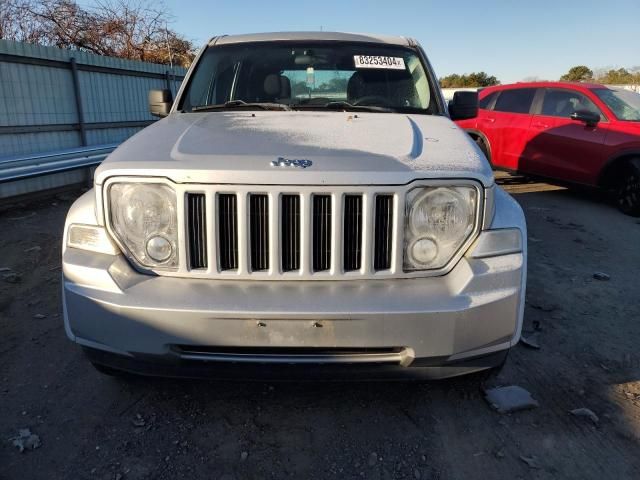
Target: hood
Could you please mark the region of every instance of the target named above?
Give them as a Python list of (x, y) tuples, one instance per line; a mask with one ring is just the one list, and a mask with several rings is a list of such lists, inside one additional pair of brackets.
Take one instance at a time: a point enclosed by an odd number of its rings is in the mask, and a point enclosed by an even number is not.
[[(401, 185), (417, 179), (446, 178), (472, 178), (489, 187), (493, 182), (493, 174), (487, 162), (469, 137), (447, 118), (438, 116), (375, 113), (272, 111), (175, 113), (138, 133), (116, 149), (96, 171), (96, 184), (102, 184), (107, 177), (119, 175), (138, 175), (167, 177), (177, 183), (203, 183), (321, 185), (376, 184)], [(306, 168), (271, 165), (281, 157), (286, 160), (307, 160), (312, 163)]]

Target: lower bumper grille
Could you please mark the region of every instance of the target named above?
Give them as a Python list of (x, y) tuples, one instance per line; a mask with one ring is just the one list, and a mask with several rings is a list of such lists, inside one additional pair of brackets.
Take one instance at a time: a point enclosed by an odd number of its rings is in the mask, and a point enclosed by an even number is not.
[(181, 345), (176, 345), (171, 349), (183, 359), (188, 360), (200, 360), (237, 363), (288, 364), (360, 364), (364, 363), (379, 364), (405, 364), (411, 361), (413, 357), (410, 351), (404, 348), (312, 348), (290, 347), (271, 347), (267, 348), (249, 347), (216, 347)]

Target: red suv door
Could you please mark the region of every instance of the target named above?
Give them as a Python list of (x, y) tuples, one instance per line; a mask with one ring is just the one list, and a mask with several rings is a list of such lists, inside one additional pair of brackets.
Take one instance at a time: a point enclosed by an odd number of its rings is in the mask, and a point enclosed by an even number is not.
[[(609, 124), (607, 119), (597, 106), (584, 93), (568, 88), (545, 88), (543, 97), (537, 104), (531, 124), (530, 136), (521, 167), (523, 172), (580, 183), (594, 183), (595, 177), (603, 162), (604, 144)], [(578, 110), (587, 110), (599, 114), (601, 119), (597, 125), (590, 126), (569, 117)]]
[(510, 88), (508, 89), (500, 90), (492, 109), (483, 116), (485, 123), (481, 124), (478, 118), (478, 129), (484, 133), (489, 141), (491, 152), (491, 161), (494, 166), (506, 168), (512, 170), (519, 170), (522, 158), (527, 142), (529, 128), (532, 117), (531, 110), (536, 90), (535, 88)]

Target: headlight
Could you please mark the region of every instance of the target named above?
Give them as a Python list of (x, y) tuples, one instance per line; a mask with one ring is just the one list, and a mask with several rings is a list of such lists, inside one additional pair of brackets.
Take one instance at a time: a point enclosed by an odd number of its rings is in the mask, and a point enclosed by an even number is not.
[(139, 264), (148, 267), (176, 268), (178, 263), (177, 215), (175, 191), (165, 184), (139, 183), (114, 183), (109, 190), (110, 220), (114, 233)]
[(478, 196), (477, 189), (469, 186), (458, 186), (454, 187), (436, 187), (416, 188), (408, 193), (406, 205), (404, 270), (417, 270), (438, 269), (445, 266), (469, 238), (475, 227)]

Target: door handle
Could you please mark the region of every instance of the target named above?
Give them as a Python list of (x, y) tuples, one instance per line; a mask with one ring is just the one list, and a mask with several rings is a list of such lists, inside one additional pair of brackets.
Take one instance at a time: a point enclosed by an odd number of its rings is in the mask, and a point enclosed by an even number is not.
[(487, 117), (479, 119), (480, 120), (490, 123), (495, 123), (496, 119), (494, 118), (485, 118)]
[(551, 128), (550, 127), (550, 125), (544, 123), (538, 122), (533, 124), (532, 123), (532, 128), (543, 129)]

